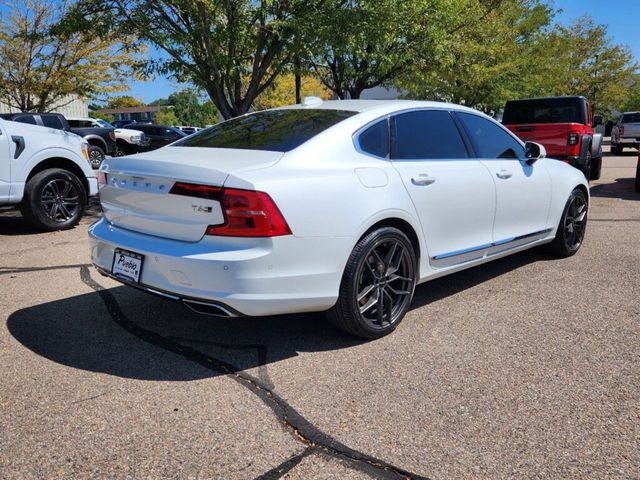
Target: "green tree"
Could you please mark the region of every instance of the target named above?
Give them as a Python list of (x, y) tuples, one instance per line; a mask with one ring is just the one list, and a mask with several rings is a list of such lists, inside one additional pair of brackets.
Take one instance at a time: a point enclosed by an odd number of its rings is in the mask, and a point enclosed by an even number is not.
[(489, 113), (496, 112), (503, 107), (506, 100), (528, 94), (532, 76), (539, 70), (539, 66), (550, 60), (546, 57), (536, 57), (533, 50), (545, 36), (553, 14), (549, 7), (538, 0), (460, 0), (456, 5), (457, 11), (443, 24), (447, 30), (447, 35), (440, 38), (439, 48), (435, 50), (430, 46), (417, 48), (411, 66), (397, 83), (412, 98), (432, 99), (467, 105)]
[(179, 92), (173, 93), (167, 98), (159, 98), (150, 103), (150, 105), (171, 107), (170, 113), (175, 117), (174, 125), (204, 126), (218, 122), (218, 113), (211, 101), (202, 101), (201, 97), (194, 89), (184, 89)]
[[(290, 105), (296, 102), (296, 92), (295, 77), (294, 73), (288, 73), (282, 75), (276, 79), (270, 87), (261, 93), (254, 102), (253, 107), (256, 110), (262, 110), (281, 106)], [(308, 75), (301, 76), (301, 96), (315, 96), (328, 100), (331, 96), (331, 92), (316, 76)]]
[(182, 124), (171, 108), (164, 108), (155, 114), (154, 123), (160, 125), (165, 125), (174, 126)]
[(457, 13), (456, 3), (445, 0), (333, 0), (328, 3), (327, 13), (318, 17), (317, 23), (311, 23), (307, 25), (311, 31), (306, 33), (304, 38), (308, 41), (313, 70), (327, 87), (340, 98), (359, 98), (363, 90), (389, 83), (412, 64), (414, 48), (421, 46), (423, 52), (436, 47), (446, 32), (443, 25), (450, 16)]
[(291, 62), (293, 53), (290, 47), (296, 35), (299, 19), (305, 16), (312, 17), (320, 0), (236, 0), (232, 1), (216, 0), (79, 0), (66, 23), (82, 29), (92, 25), (97, 31), (106, 30), (135, 34), (141, 42), (149, 42), (164, 53), (163, 57), (148, 63), (147, 70), (170, 75), (180, 82), (188, 82), (205, 91), (223, 116), (229, 118), (246, 113), (257, 96), (266, 89)]
[(114, 96), (108, 99), (105, 108), (115, 109), (116, 108), (139, 107), (146, 105), (144, 102), (132, 96), (128, 95), (121, 95), (119, 96)]
[(130, 68), (135, 62), (131, 53), (120, 48), (112, 35), (95, 36), (84, 32), (69, 33), (58, 31), (54, 28), (67, 7), (66, 1), (58, 2), (51, 0), (22, 0), (9, 2), (6, 17), (0, 17), (0, 101), (22, 111), (48, 111), (72, 100), (71, 95), (89, 98), (126, 88), (125, 82), (132, 77)]
[(632, 82), (629, 87), (628, 92), (626, 99), (622, 104), (618, 106), (617, 110), (621, 112), (630, 111), (640, 111), (640, 75), (636, 74)]

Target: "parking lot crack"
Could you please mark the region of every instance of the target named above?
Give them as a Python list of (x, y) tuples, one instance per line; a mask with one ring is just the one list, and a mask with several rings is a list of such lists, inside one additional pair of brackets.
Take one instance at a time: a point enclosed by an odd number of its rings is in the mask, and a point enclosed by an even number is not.
[(203, 367), (232, 379), (256, 396), (264, 405), (270, 409), (285, 430), (309, 449), (313, 449), (324, 454), (350, 463), (351, 467), (370, 475), (373, 468), (376, 478), (387, 479), (407, 479), (426, 480), (426, 477), (413, 473), (367, 454), (351, 448), (334, 439), (314, 425), (264, 383), (241, 369), (223, 360), (214, 357), (143, 327), (128, 318), (111, 292), (103, 287), (92, 278), (87, 264), (80, 267), (81, 280), (99, 295), (113, 321), (124, 330), (145, 342), (178, 355)]

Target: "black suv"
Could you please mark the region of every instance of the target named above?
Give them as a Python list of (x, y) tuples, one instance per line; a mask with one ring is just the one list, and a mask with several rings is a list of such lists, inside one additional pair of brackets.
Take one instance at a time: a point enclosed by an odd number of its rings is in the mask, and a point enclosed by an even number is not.
[(186, 136), (186, 134), (175, 127), (161, 125), (145, 124), (136, 123), (127, 125), (127, 128), (143, 132), (149, 140), (149, 150), (153, 150), (165, 146), (178, 140)]

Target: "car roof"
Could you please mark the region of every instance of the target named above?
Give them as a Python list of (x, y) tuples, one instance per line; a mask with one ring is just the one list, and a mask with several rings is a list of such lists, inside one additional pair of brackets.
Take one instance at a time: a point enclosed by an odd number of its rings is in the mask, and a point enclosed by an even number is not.
[(280, 107), (277, 109), (316, 109), (337, 110), (350, 111), (359, 113), (376, 111), (385, 112), (392, 112), (405, 110), (415, 108), (432, 108), (445, 109), (478, 113), (478, 111), (461, 105), (449, 103), (432, 101), (410, 100), (332, 100), (322, 101), (314, 98), (312, 102)]

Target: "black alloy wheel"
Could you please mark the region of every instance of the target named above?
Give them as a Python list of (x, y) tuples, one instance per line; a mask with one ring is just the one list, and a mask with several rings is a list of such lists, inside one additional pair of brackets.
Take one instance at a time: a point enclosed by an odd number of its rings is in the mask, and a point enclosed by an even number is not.
[(572, 192), (561, 218), (555, 238), (551, 245), (552, 250), (557, 254), (561, 256), (566, 257), (573, 255), (578, 251), (583, 242), (586, 229), (588, 209), (588, 201), (585, 193), (580, 189), (576, 188)]
[(102, 163), (105, 158), (105, 153), (100, 147), (96, 146), (89, 146), (88, 151), (89, 161), (93, 169), (98, 169)]
[(338, 302), (330, 312), (330, 317), (335, 325), (352, 334), (365, 338), (379, 338), (393, 331), (405, 315), (411, 302), (416, 282), (416, 256), (412, 245), (404, 233), (392, 227), (384, 227), (370, 233), (358, 242), (350, 257), (342, 280)]
[(48, 169), (34, 175), (26, 184), (24, 198), (20, 205), (20, 210), (27, 221), (40, 230), (51, 231), (73, 228), (82, 218), (87, 200), (87, 194), (85, 188), (75, 174), (62, 169)]

